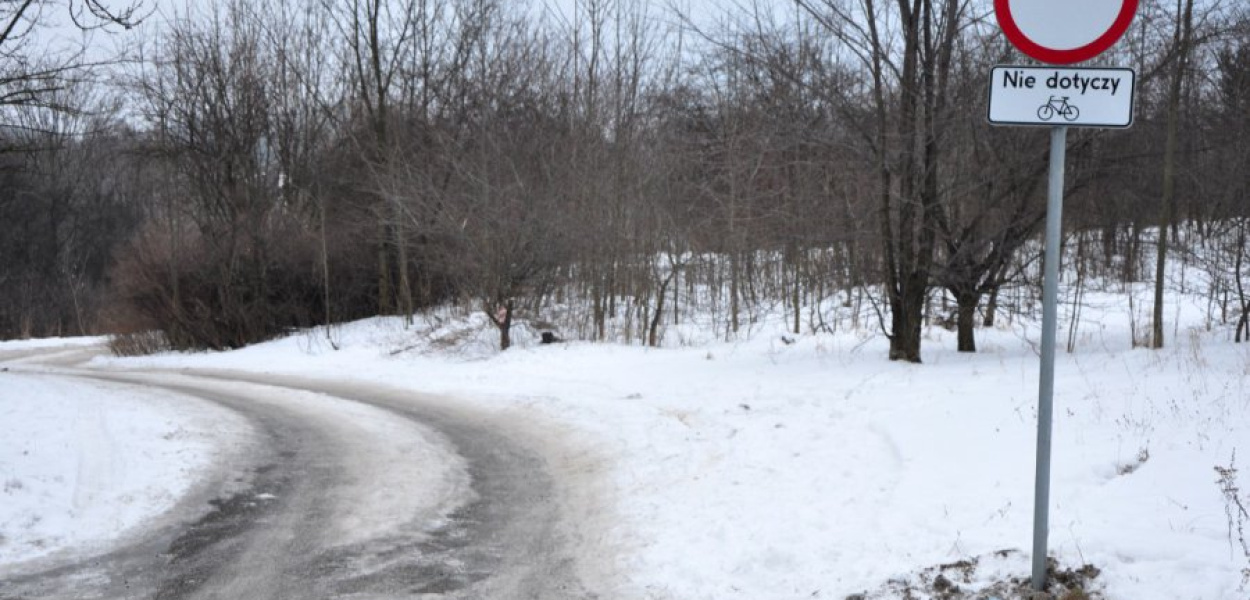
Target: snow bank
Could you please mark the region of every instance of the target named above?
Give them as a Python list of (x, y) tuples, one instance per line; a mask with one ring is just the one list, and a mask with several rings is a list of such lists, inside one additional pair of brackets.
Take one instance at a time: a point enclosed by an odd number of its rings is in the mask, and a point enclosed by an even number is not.
[[(238, 416), (202, 401), (113, 384), (10, 371), (0, 372), (0, 573), (33, 559), (68, 552), (90, 552), (152, 522), (171, 508), (196, 484), (214, 461), (249, 433), (249, 425)], [(0, 343), (0, 350), (60, 345), (22, 343)]]

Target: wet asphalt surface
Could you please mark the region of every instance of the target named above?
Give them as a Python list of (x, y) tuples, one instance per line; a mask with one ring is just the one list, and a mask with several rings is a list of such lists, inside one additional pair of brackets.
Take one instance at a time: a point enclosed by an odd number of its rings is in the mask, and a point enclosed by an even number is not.
[[(564, 522), (542, 457), (510, 436), (465, 413), (418, 399), (407, 393), (342, 384), (237, 373), (200, 373), (194, 377), (180, 376), (176, 383), (135, 374), (79, 371), (75, 375), (163, 389), (213, 402), (246, 417), (261, 436), (243, 464), (236, 465), (230, 492), (187, 498), (198, 517), (157, 528), (107, 553), (48, 566), (0, 580), (0, 600), (129, 599), (315, 600), (320, 599), (519, 599), (567, 600), (600, 598), (579, 579), (567, 540), (572, 526)], [(310, 391), (373, 406), (441, 432), (467, 462), (474, 498), (434, 525), (416, 518), (379, 537), (352, 544), (327, 544), (325, 539), (331, 507), (328, 491), (354, 476), (353, 465), (342, 460), (341, 443), (316, 423), (272, 403), (256, 402), (245, 394), (223, 393), (217, 381), (245, 381), (274, 388)]]

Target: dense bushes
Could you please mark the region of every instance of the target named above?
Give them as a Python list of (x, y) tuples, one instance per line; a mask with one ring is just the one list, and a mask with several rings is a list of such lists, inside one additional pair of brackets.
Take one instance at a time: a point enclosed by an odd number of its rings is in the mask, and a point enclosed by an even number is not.
[(148, 228), (121, 254), (113, 279), (120, 310), (116, 327), (130, 332), (157, 329), (163, 331), (168, 342), (175, 348), (232, 349), (277, 335), (290, 328), (309, 325), (315, 321), (310, 313), (318, 307), (321, 283), (312, 265), (299, 259), (309, 244), (308, 237), (288, 228), (267, 247), (223, 248), (196, 232), (181, 232), (176, 236)]
[[(172, 232), (150, 225), (119, 253), (113, 277), (114, 294), (109, 324), (112, 331), (123, 336), (119, 346), (132, 345), (134, 351), (164, 347), (183, 350), (236, 348), (278, 336), (297, 328), (376, 315), (376, 274), (372, 271), (370, 238), (350, 234), (352, 227), (340, 227), (343, 232), (323, 240), (318, 232), (306, 228), (294, 214), (272, 215), (261, 243), (249, 242), (231, 246), (192, 230)], [(411, 277), (418, 289), (417, 299), (422, 307), (445, 299), (450, 292), (445, 276), (437, 279), (417, 270)], [(160, 343), (155, 343), (150, 331), (164, 332)]]

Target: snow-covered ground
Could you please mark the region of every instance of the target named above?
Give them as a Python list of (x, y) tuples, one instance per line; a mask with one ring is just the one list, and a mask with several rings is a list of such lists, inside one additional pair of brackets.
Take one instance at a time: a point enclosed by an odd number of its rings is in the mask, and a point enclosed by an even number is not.
[[(175, 397), (99, 381), (58, 378), (8, 371), (0, 373), (0, 572), (19, 563), (70, 551), (89, 551), (116, 540), (138, 525), (148, 525), (170, 510), (200, 482), (210, 464), (226, 455), (251, 433), (246, 420), (206, 402), (186, 397)], [(29, 343), (0, 343), (0, 351), (49, 346)]]
[[(459, 343), (450, 350), (428, 326), (381, 319), (333, 328), (334, 350), (320, 330), (234, 352), (125, 359), (97, 358), (93, 367), (210, 367), (353, 380), (443, 394), (488, 410), (524, 410), (564, 426), (606, 459), (592, 462), (608, 483), (608, 544), (618, 552), (619, 581), (603, 597), (682, 600), (836, 598), (879, 589), (890, 579), (916, 577), (923, 569), (977, 557), (998, 575), (1027, 576), (1031, 529), (1037, 383), (1036, 324), (1021, 321), (978, 332), (979, 354), (956, 353), (954, 334), (934, 327), (925, 341), (923, 366), (887, 362), (884, 338), (856, 332), (783, 337), (781, 317), (761, 326), (750, 341), (689, 343), (660, 349), (589, 344), (523, 345), (501, 354), (489, 350), (491, 332), (479, 316), (453, 321)], [(1140, 299), (1134, 316), (1120, 295), (1087, 294), (1073, 354), (1060, 353), (1057, 369), (1051, 532), (1051, 551), (1065, 566), (1097, 565), (1107, 597), (1122, 600), (1246, 600), (1241, 570), (1250, 566), (1230, 540), (1225, 507), (1213, 467), (1228, 466), (1235, 449), (1250, 456), (1250, 344), (1233, 345), (1226, 330), (1205, 331), (1200, 300), (1171, 304), (1169, 346), (1159, 351), (1131, 348), (1129, 321), (1142, 319)], [(8, 478), (15, 453), (10, 431), (39, 437), (74, 427), (83, 406), (44, 417), (29, 401), (11, 414), (10, 376), (0, 391), (0, 479)], [(30, 490), (41, 473), (74, 471), (75, 454), (52, 449), (39, 468), (16, 475)], [(82, 391), (27, 388), (54, 406)], [(104, 505), (85, 519), (112, 522), (106, 511), (131, 514), (133, 506)], [(48, 483), (64, 497), (71, 483)], [(669, 340), (696, 338), (670, 330)], [(134, 430), (133, 440), (157, 433)], [(179, 457), (175, 469), (193, 465)]]

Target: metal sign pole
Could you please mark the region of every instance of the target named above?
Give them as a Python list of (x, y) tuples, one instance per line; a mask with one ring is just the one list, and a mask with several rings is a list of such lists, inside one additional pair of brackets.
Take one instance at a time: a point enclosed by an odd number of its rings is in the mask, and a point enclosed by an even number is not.
[(1058, 281), (1060, 257), (1062, 209), (1066, 153), (1066, 127), (1053, 127), (1051, 136), (1044, 266), (1043, 314), (1035, 488), (1035, 508), (1033, 538), (1032, 589), (1042, 591), (1046, 581), (1049, 493), (1050, 479), (1055, 350), (1056, 342)]

